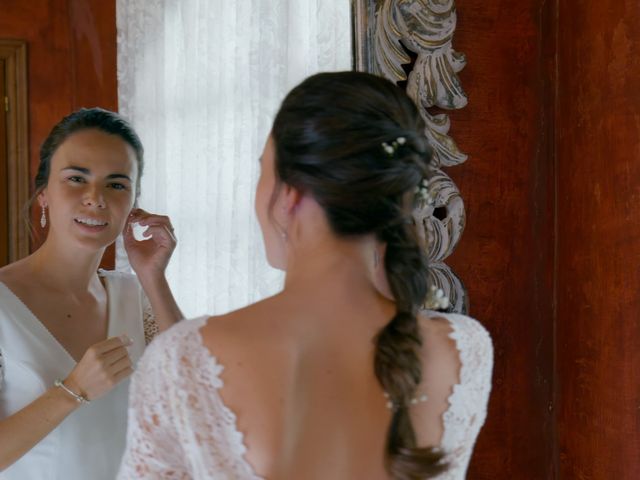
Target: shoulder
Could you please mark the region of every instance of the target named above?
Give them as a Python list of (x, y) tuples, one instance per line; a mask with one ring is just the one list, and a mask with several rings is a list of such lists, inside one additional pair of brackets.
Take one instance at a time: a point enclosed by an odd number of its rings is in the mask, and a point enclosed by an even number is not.
[(208, 320), (208, 316), (202, 316), (194, 318), (181, 320), (165, 331), (157, 335), (145, 350), (142, 360), (155, 357), (173, 357), (180, 354), (183, 350), (189, 348), (188, 343), (197, 339), (199, 335), (199, 330)]
[(440, 324), (441, 336), (448, 330), (447, 336), (455, 345), (460, 364), (460, 377), (458, 382), (462, 385), (473, 384), (484, 389), (490, 389), (494, 356), (493, 345), (489, 331), (478, 321), (465, 315), (451, 313), (427, 312), (427, 322), (436, 322)]
[(192, 319), (185, 319), (180, 321), (167, 330), (157, 335), (145, 349), (143, 354), (137, 365), (133, 378), (135, 384), (154, 384), (159, 388), (169, 387), (180, 376), (180, 372), (187, 366), (184, 360), (189, 360), (195, 352), (194, 346), (200, 343), (199, 336), (199, 330), (206, 321), (208, 317), (199, 317)]
[(270, 345), (270, 337), (286, 338), (290, 326), (287, 306), (278, 301), (278, 297), (274, 296), (234, 311), (221, 315), (211, 317), (202, 331), (202, 335), (205, 341), (210, 340), (217, 345), (222, 344), (232, 345), (234, 351), (250, 350), (258, 344)]
[(296, 328), (303, 328), (299, 321), (297, 327), (286, 312), (286, 307), (278, 302), (267, 299), (239, 310), (218, 316), (210, 317), (204, 327), (200, 331), (202, 344), (218, 365), (224, 365), (226, 379), (243, 379), (243, 382), (233, 382), (236, 390), (242, 390), (241, 395), (261, 395), (259, 386), (267, 387), (284, 381), (290, 368), (295, 364), (300, 345)]
[(461, 357), (473, 357), (482, 363), (492, 365), (493, 359), (493, 345), (491, 337), (486, 328), (478, 321), (465, 315), (451, 313), (443, 314), (432, 312), (430, 314), (432, 318), (436, 318), (440, 317), (446, 320), (451, 327), (450, 337), (455, 341), (457, 347), (460, 352)]
[(30, 285), (30, 279), (32, 279), (32, 274), (27, 267), (27, 260), (26, 258), (4, 266), (0, 268), (0, 283), (4, 284), (7, 288), (21, 290)]

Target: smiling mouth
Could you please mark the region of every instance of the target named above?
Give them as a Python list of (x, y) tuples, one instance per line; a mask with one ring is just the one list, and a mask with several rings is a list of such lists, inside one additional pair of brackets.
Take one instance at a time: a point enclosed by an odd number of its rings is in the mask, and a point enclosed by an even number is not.
[(89, 218), (76, 218), (73, 220), (77, 223), (88, 226), (94, 227), (98, 227), (107, 226), (108, 222), (103, 221)]

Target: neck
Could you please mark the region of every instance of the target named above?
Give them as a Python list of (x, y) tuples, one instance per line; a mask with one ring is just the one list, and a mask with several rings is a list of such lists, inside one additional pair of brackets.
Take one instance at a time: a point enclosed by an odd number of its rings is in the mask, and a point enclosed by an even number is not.
[(105, 249), (103, 248), (97, 251), (87, 251), (69, 246), (67, 242), (59, 241), (55, 236), (50, 234), (40, 248), (29, 257), (29, 266), (36, 277), (44, 280), (48, 286), (71, 293), (84, 293), (95, 287), (98, 281), (97, 270)]
[(285, 291), (298, 294), (308, 292), (313, 295), (321, 293), (323, 297), (334, 294), (339, 294), (352, 297), (359, 294), (370, 296), (376, 292), (373, 263), (375, 244), (373, 239), (359, 239), (355, 240), (329, 239), (325, 238), (310, 245), (302, 246), (292, 246), (288, 255), (285, 283)]
[[(289, 256), (283, 294), (295, 306), (305, 312), (315, 312), (304, 325), (305, 334), (325, 338), (321, 333), (340, 331), (342, 336), (352, 331), (361, 336), (363, 328), (374, 336), (393, 316), (396, 309), (394, 302), (383, 294), (376, 281), (376, 271), (374, 263), (375, 240), (356, 240), (319, 241), (314, 247), (308, 247), (303, 250), (293, 248)], [(319, 323), (313, 323), (312, 318), (316, 319)], [(345, 323), (345, 318), (351, 319)]]

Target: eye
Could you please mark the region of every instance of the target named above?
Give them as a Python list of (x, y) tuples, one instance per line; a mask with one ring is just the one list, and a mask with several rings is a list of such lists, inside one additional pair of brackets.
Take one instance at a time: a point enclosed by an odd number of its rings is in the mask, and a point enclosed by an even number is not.
[(85, 181), (85, 179), (84, 178), (80, 176), (75, 175), (73, 176), (68, 177), (68, 180), (74, 183), (84, 183)]
[(111, 182), (110, 184), (109, 182), (109, 187), (116, 190), (128, 190), (128, 188), (125, 184), (117, 182)]

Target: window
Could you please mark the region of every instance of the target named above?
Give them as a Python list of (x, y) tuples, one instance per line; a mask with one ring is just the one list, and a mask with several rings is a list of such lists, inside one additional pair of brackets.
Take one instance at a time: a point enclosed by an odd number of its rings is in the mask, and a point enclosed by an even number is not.
[[(222, 313), (268, 296), (280, 288), (282, 275), (266, 265), (261, 236), (253, 209), (254, 191), (259, 171), (258, 159), (278, 105), (288, 90), (308, 75), (321, 71), (351, 69), (351, 31), (350, 4), (344, 0), (297, 0), (270, 2), (251, 0), (240, 2), (193, 0), (150, 2), (143, 0), (117, 0), (119, 105), (121, 113), (131, 120), (143, 140), (146, 158), (140, 206), (148, 210), (168, 215), (172, 218), (179, 244), (168, 270), (168, 277), (180, 305), (188, 316), (205, 313)], [(116, 267), (121, 268), (125, 261), (120, 247)]]

